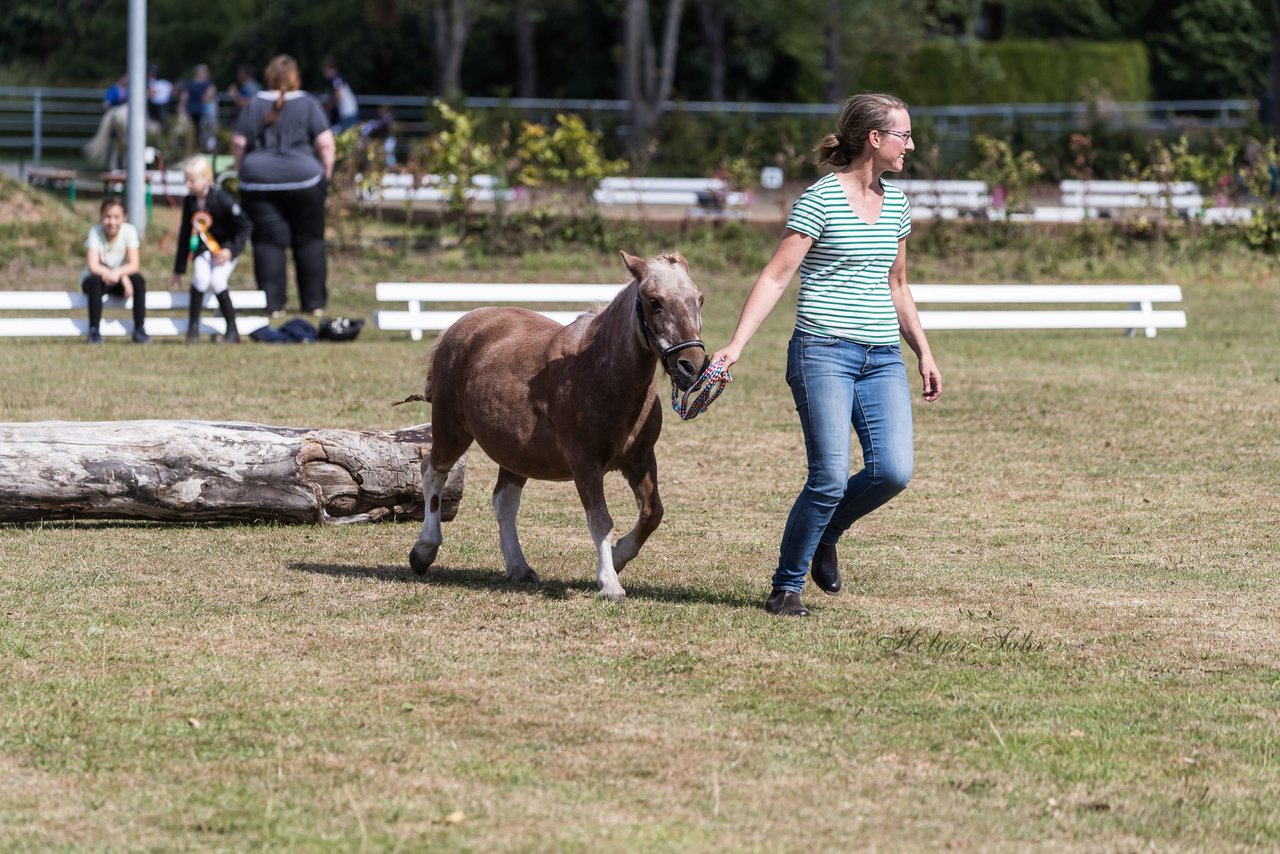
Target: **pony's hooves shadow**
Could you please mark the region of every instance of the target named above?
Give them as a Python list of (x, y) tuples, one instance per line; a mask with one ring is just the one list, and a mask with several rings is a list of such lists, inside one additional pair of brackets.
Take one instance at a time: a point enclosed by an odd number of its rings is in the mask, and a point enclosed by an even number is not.
[(563, 599), (575, 588), (594, 590), (594, 585), (583, 583), (538, 582), (536, 578), (532, 580), (510, 580), (502, 571), (487, 568), (434, 566), (422, 572), (407, 564), (390, 566), (341, 565), (329, 563), (295, 562), (288, 567), (294, 571), (345, 578), (371, 578), (386, 582), (423, 584), (464, 588), (477, 590), (496, 589), (542, 595), (548, 598)]
[[(502, 570), (489, 568), (434, 566), (424, 575), (417, 575), (407, 564), (370, 566), (306, 562), (296, 562), (288, 566), (294, 571), (345, 578), (371, 578), (386, 582), (421, 584), (477, 590), (501, 590), (535, 595), (554, 600), (564, 600), (575, 594), (596, 594), (598, 590), (594, 580), (545, 580), (535, 583), (510, 581)], [(762, 601), (755, 597), (688, 586), (671, 587), (634, 582), (627, 585), (624, 601), (652, 601), (682, 604), (710, 604), (738, 608), (759, 609)]]
[(494, 586), (495, 579), (492, 571), (478, 568), (429, 569), (420, 572), (406, 564), (373, 566), (307, 562), (296, 562), (289, 565), (290, 569), (300, 572), (346, 578), (370, 578), (388, 582), (421, 584), (437, 582), (443, 572), (448, 572), (454, 585), (480, 589)]

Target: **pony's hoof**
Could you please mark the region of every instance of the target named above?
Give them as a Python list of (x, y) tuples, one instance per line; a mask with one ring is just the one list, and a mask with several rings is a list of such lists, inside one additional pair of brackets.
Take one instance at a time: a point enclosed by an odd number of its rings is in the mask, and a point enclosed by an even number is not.
[(621, 603), (626, 601), (626, 592), (620, 589), (616, 591), (607, 591), (603, 590), (599, 592), (598, 597), (602, 600)]
[(540, 579), (536, 572), (531, 568), (527, 566), (507, 573), (510, 583), (521, 584), (536, 585), (540, 584)]
[(409, 563), (412, 570), (418, 575), (424, 575), (433, 563), (436, 557), (439, 545), (418, 544), (412, 549), (409, 555)]

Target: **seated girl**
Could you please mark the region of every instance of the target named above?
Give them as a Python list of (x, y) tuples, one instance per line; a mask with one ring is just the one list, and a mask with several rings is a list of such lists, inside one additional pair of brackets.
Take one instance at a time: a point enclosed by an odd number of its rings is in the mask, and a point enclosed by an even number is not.
[(107, 196), (100, 205), (100, 221), (91, 227), (86, 242), (86, 265), (81, 278), (81, 288), (88, 298), (89, 327), (86, 344), (102, 344), (100, 328), (104, 294), (133, 299), (133, 325), (132, 339), (133, 343), (146, 344), (150, 340), (144, 329), (146, 283), (140, 272), (139, 238), (136, 228), (127, 221), (124, 205), (119, 196)]

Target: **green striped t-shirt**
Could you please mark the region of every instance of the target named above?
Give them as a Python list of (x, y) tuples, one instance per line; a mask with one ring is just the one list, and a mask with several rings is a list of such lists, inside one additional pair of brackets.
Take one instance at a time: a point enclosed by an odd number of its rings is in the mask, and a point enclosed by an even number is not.
[(800, 266), (801, 286), (797, 300), (796, 326), (799, 331), (871, 345), (897, 344), (899, 340), (899, 324), (888, 286), (888, 273), (898, 253), (898, 241), (911, 233), (910, 204), (902, 191), (883, 180), (884, 196), (880, 218), (870, 225), (855, 215), (834, 172), (811, 185), (798, 199), (785, 226), (815, 239)]

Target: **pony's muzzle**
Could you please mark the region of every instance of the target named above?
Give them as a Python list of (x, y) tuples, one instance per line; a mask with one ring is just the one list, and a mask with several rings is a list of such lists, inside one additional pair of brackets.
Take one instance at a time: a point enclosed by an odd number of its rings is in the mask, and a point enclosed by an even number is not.
[(704, 349), (697, 347), (691, 347), (672, 355), (667, 370), (673, 381), (680, 390), (686, 391), (692, 388), (709, 364), (709, 358)]

